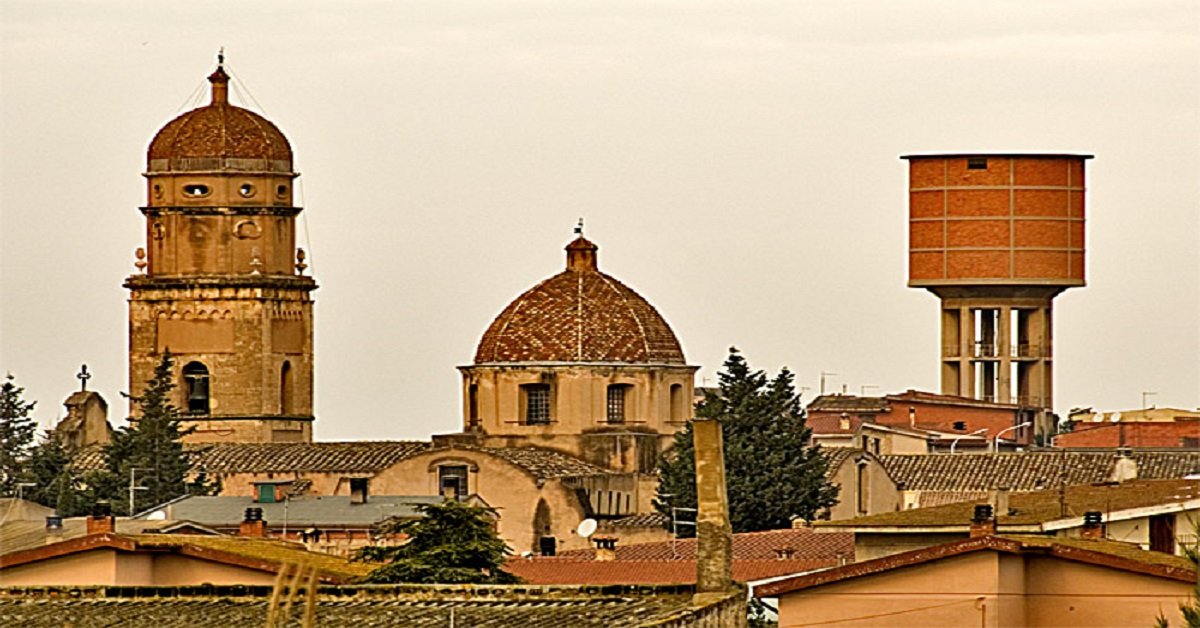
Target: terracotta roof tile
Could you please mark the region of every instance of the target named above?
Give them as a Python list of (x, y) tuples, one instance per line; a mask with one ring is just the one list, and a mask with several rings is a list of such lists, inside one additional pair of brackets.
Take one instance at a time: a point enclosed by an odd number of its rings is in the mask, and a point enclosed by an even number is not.
[[(613, 362), (685, 364), (683, 352), (675, 335), (658, 311), (644, 298), (614, 278), (598, 271), (594, 264), (574, 266), (541, 282), (518, 297), (506, 307), (485, 332), (478, 347), (474, 363), (539, 362)], [(568, 245), (568, 253), (578, 248), (579, 239)]]
[(285, 472), (331, 473), (336, 472), (363, 473), (375, 473), (410, 456), (428, 449), (431, 443), (420, 441), (352, 441), (348, 442), (284, 443), (228, 443), (189, 446), (193, 468), (204, 468), (211, 474)]
[[(482, 586), (456, 585), (387, 585), (383, 586), (321, 586), (318, 591), (314, 624), (322, 626), (445, 628), (453, 615), (455, 625), (486, 627), (517, 626), (524, 628), (581, 628), (617, 626), (668, 626), (682, 618), (691, 618), (710, 605), (731, 603), (731, 596), (744, 597), (741, 591), (696, 602), (691, 586), (632, 587), (608, 586), (600, 587)], [(37, 627), (62, 626), (152, 626), (166, 628), (249, 626), (263, 625), (272, 587), (232, 586), (199, 586), (195, 587), (92, 587), (8, 589), (0, 593), (0, 616), (13, 625)], [(289, 625), (298, 625), (304, 606), (302, 598), (292, 606)]]
[(566, 477), (583, 477), (603, 475), (611, 475), (612, 471), (589, 463), (569, 455), (557, 451), (534, 447), (512, 447), (508, 448), (479, 448), (479, 450), (495, 456), (523, 469), (540, 479), (552, 479)]
[[(513, 558), (506, 563), (505, 570), (532, 584), (556, 585), (571, 584), (606, 585), (615, 584), (630, 585), (693, 584), (697, 578), (696, 559), (665, 560), (630, 560), (598, 561), (581, 558), (535, 557), (527, 559)], [(755, 559), (751, 560), (733, 560), (733, 579), (739, 583), (808, 572), (838, 565), (838, 561), (827, 559)]]
[[(1033, 491), (1039, 486), (1056, 486), (1061, 474), (1065, 474), (1066, 484), (1087, 484), (1106, 481), (1118, 454), (1114, 451), (1085, 452), (1069, 451), (1040, 451), (1036, 452), (984, 454), (884, 455), (879, 458), (894, 481), (904, 483), (906, 491), (977, 491), (1002, 488), (1018, 491)], [(1200, 471), (1200, 451), (1136, 451), (1131, 455), (1138, 468), (1138, 479), (1178, 479)]]
[[(147, 151), (148, 160), (175, 160), (205, 158), (225, 158), (282, 161), (287, 163), (289, 169), (293, 159), (289, 141), (274, 124), (252, 111), (225, 103), (217, 103), (191, 110), (170, 121), (156, 134)], [(190, 168), (178, 168), (172, 165), (171, 170)]]
[[(1035, 526), (1052, 521), (1082, 516), (1087, 511), (1114, 513), (1125, 510), (1200, 500), (1200, 480), (1147, 480), (1119, 484), (1081, 485), (1066, 487), (1065, 506), (1061, 505), (1059, 490), (1012, 493), (1009, 498), (1010, 514), (996, 513), (997, 530), (1004, 531), (1004, 526)], [(813, 525), (821, 527), (847, 528), (852, 527), (861, 531), (866, 528), (921, 527), (938, 526), (967, 527), (972, 517), (976, 499), (946, 505), (883, 513), (837, 521), (817, 522)]]
[[(778, 560), (782, 556), (797, 559), (822, 561), (825, 565), (834, 564), (840, 559), (854, 559), (854, 533), (826, 532), (816, 532), (808, 527), (733, 534), (733, 560)], [(696, 538), (687, 538), (670, 541), (623, 545), (617, 544), (615, 557), (619, 561), (673, 560), (694, 560), (696, 555)], [(595, 549), (562, 552), (558, 555), (565, 558), (590, 560), (594, 558)]]
[(1034, 553), (1126, 571), (1148, 574), (1185, 582), (1196, 582), (1196, 568), (1188, 560), (1168, 554), (1143, 550), (1131, 544), (1102, 540), (1066, 539), (1046, 537), (998, 535), (977, 537), (892, 555), (765, 584), (756, 588), (755, 595), (759, 597), (772, 597), (823, 585), (877, 574), (905, 567), (930, 563), (946, 558), (973, 552), (990, 550), (1015, 554)]

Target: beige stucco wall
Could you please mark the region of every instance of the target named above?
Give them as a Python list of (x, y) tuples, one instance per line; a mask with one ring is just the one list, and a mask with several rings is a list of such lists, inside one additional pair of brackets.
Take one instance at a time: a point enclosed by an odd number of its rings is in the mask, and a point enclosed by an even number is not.
[(880, 533), (876, 534), (862, 531), (855, 531), (855, 558), (858, 562), (955, 541), (966, 539), (969, 535), (967, 531), (959, 533)]
[[(684, 366), (603, 364), (557, 365), (523, 364), (519, 365), (460, 367), (463, 377), (463, 430), (470, 431), (476, 427), (491, 435), (577, 434), (609, 425), (607, 418), (607, 387), (616, 384), (631, 386), (626, 398), (625, 426), (636, 426), (661, 434), (674, 434), (692, 417), (693, 377), (696, 367)], [(552, 423), (545, 425), (525, 425), (520, 385), (539, 383), (551, 385)], [(476, 386), (477, 424), (471, 423), (471, 385)], [(683, 403), (676, 406), (676, 416), (672, 417), (671, 386), (679, 386), (677, 396)]]
[(1189, 583), (1044, 557), (1027, 557), (982, 551), (784, 594), (779, 600), (780, 626), (817, 625), (827, 621), (847, 626), (1046, 626), (1150, 626), (1160, 609), (1177, 622), (1177, 604), (1189, 596)]
[(72, 586), (105, 585), (154, 586), (163, 585), (234, 584), (271, 585), (275, 574), (266, 572), (174, 554), (141, 552), (131, 553), (102, 548), (7, 568), (0, 570), (0, 586)]
[[(468, 469), (468, 493), (478, 495), (499, 513), (498, 532), (514, 552), (536, 551), (539, 536), (554, 536), (560, 550), (588, 548), (588, 542), (575, 534), (575, 529), (586, 516), (572, 486), (568, 487), (559, 479), (539, 480), (521, 468), (483, 452), (468, 450), (442, 450), (412, 456), (380, 472), (371, 482), (371, 491), (377, 494), (404, 495), (439, 495), (438, 467), (442, 465), (466, 465)], [(543, 509), (542, 519), (536, 531), (535, 526), (540, 502)]]
[(862, 456), (865, 467), (866, 512), (861, 511), (858, 504), (859, 488), (858, 456), (852, 455), (846, 457), (831, 478), (832, 483), (840, 487), (838, 503), (829, 510), (831, 520), (847, 519), (862, 515), (899, 510), (901, 502), (900, 493), (882, 465), (872, 456)]

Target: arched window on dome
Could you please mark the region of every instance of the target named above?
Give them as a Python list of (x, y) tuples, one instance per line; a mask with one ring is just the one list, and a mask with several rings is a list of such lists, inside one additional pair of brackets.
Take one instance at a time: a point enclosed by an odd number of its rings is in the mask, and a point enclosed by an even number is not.
[(199, 362), (191, 362), (183, 367), (182, 372), (186, 397), (186, 404), (187, 412), (193, 414), (210, 414), (210, 387), (209, 372), (206, 366)]
[(619, 424), (625, 422), (627, 417), (627, 403), (631, 392), (632, 386), (628, 384), (613, 384), (608, 386), (607, 391), (607, 422), (611, 424)]
[(474, 429), (479, 427), (480, 423), (478, 403), (478, 384), (469, 384), (468, 389), (468, 429)]
[(674, 423), (682, 423), (687, 420), (686, 403), (684, 395), (684, 387), (680, 384), (672, 384), (670, 388), (670, 420)]

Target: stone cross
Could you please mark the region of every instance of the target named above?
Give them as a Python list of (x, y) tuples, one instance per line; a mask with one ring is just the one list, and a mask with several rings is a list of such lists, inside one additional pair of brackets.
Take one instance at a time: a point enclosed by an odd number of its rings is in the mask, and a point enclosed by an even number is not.
[(83, 364), (79, 373), (76, 377), (81, 381), (81, 391), (86, 391), (87, 382), (92, 376), (88, 371), (86, 364)]

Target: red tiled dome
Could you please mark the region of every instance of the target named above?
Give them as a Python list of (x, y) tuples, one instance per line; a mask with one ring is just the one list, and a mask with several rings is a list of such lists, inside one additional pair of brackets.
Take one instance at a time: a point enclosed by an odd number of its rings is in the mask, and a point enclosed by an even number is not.
[(614, 278), (598, 271), (595, 263), (597, 246), (580, 237), (567, 246), (568, 269), (541, 282), (510, 303), (485, 332), (477, 350), (475, 363), (516, 362), (605, 362), (686, 364), (678, 339), (665, 320), (647, 300)]
[[(212, 84), (212, 101), (209, 105), (191, 110), (173, 119), (159, 131), (149, 146), (147, 157), (151, 170), (168, 170), (255, 169), (280, 171), (291, 169), (292, 153), (288, 140), (274, 124), (254, 112), (229, 104), (227, 98), (228, 76), (220, 66), (208, 79)], [(260, 163), (240, 162), (230, 160), (255, 160)], [(215, 165), (207, 162), (220, 158), (220, 163)], [(190, 166), (186, 160), (196, 160)]]

